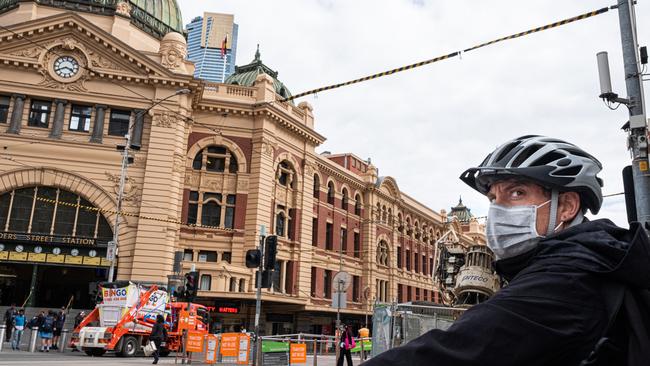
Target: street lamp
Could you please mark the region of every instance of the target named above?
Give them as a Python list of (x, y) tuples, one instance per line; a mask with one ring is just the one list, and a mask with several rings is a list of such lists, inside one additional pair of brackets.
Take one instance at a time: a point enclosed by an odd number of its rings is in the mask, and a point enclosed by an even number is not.
[(139, 150), (141, 146), (131, 146), (131, 131), (134, 125), (134, 121), (142, 116), (149, 112), (152, 108), (168, 99), (178, 95), (189, 94), (193, 91), (187, 88), (176, 90), (173, 94), (155, 102), (148, 108), (130, 116), (128, 130), (125, 136), (126, 143), (124, 146), (118, 145), (117, 150), (122, 152), (122, 159), (120, 179), (118, 193), (117, 210), (113, 235), (113, 240), (108, 243), (107, 254), (107, 258), (111, 263), (108, 275), (108, 282), (112, 282), (114, 278), (115, 262), (118, 252), (119, 230), (120, 220), (124, 190), (128, 164), (130, 159), (129, 154), (129, 149)]

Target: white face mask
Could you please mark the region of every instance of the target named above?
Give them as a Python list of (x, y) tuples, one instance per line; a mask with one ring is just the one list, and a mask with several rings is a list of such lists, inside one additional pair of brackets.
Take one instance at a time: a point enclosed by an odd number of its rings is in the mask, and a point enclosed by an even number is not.
[(488, 219), (486, 224), (487, 244), (494, 253), (497, 260), (508, 258), (521, 254), (535, 247), (543, 236), (538, 235), (536, 227), (537, 215), (537, 209), (551, 202), (551, 199), (539, 205), (527, 205), (507, 207), (495, 203), (491, 203), (488, 213)]

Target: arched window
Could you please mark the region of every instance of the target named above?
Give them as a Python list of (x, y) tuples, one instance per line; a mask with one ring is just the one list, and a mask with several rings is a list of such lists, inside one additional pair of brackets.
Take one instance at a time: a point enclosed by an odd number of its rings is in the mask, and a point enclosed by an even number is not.
[(377, 211), (376, 217), (377, 215), (377, 221), (381, 221), (381, 205), (378, 201), (376, 209)]
[(334, 204), (334, 194), (335, 190), (333, 182), (330, 181), (328, 184), (327, 200), (329, 204)]
[(347, 210), (348, 208), (348, 192), (346, 188), (343, 188), (342, 193), (341, 209)]
[(286, 187), (295, 188), (295, 174), (293, 168), (287, 160), (283, 160), (278, 166), (277, 175), (277, 180), (280, 185)]
[(200, 285), (199, 290), (206, 291), (212, 290), (211, 289), (211, 275), (201, 275)]
[(317, 199), (321, 198), (320, 197), (320, 179), (318, 175), (316, 174), (314, 174), (313, 193), (313, 197)]
[(388, 224), (391, 225), (392, 225), (393, 221), (392, 210), (391, 208), (388, 208)]
[(209, 226), (232, 228), (234, 227), (234, 222), (236, 202), (236, 195), (232, 194), (224, 195), (220, 193), (191, 191), (189, 195), (188, 216), (188, 223)]
[(108, 222), (99, 211), (84, 208), (95, 206), (87, 200), (76, 194), (59, 188), (43, 186), (32, 187), (17, 189), (0, 196), (0, 230), (21, 233), (28, 233), (91, 238), (106, 242), (113, 237), (112, 229)]
[(383, 240), (381, 240), (378, 245), (377, 248), (377, 264), (385, 266), (388, 266), (389, 260), (389, 250), (387, 242)]
[(387, 209), (385, 205), (382, 208), (382, 216), (381, 221), (384, 223), (388, 222), (387, 221)]
[(221, 173), (226, 172), (233, 173), (237, 173), (239, 168), (237, 160), (234, 154), (224, 146), (215, 146), (217, 145), (207, 147), (198, 152), (193, 161), (192, 166), (194, 170), (204, 170), (210, 172), (214, 172)]
[(400, 213), (398, 213), (398, 218), (397, 216), (398, 224), (398, 232), (403, 233), (404, 231), (404, 223), (402, 218), (402, 214)]
[(362, 204), (361, 201), (361, 197), (358, 193), (356, 196), (355, 194), (355, 215), (361, 215)]

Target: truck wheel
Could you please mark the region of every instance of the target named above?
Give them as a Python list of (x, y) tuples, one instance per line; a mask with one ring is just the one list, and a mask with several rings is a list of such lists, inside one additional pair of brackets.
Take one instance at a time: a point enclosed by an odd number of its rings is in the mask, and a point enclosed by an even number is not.
[(93, 348), (83, 348), (84, 353), (86, 353), (86, 355), (94, 357), (100, 357), (104, 355), (106, 351), (105, 349)]
[(123, 357), (134, 357), (138, 351), (140, 347), (140, 343), (138, 338), (131, 336), (127, 336), (123, 338), (121, 350), (116, 355)]

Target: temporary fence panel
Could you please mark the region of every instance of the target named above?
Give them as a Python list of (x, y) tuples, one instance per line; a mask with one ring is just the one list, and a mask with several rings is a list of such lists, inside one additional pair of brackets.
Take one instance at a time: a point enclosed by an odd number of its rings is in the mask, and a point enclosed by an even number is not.
[(218, 361), (217, 354), (218, 347), (219, 341), (218, 337), (214, 336), (215, 335), (207, 334), (205, 340), (206, 338), (206, 349), (204, 361), (207, 364), (213, 364)]
[(237, 347), (238, 345), (237, 356), (237, 364), (248, 364), (250, 352), (250, 336), (246, 334), (240, 334), (238, 338)]
[(225, 362), (236, 363), (238, 354), (238, 349), (239, 333), (223, 333), (221, 336), (221, 347), (220, 351), (222, 358), (222, 362), (227, 363)]
[(291, 343), (290, 346), (290, 357), (289, 364), (292, 366), (297, 366), (306, 365), (307, 361), (307, 349), (306, 344), (302, 343)]

